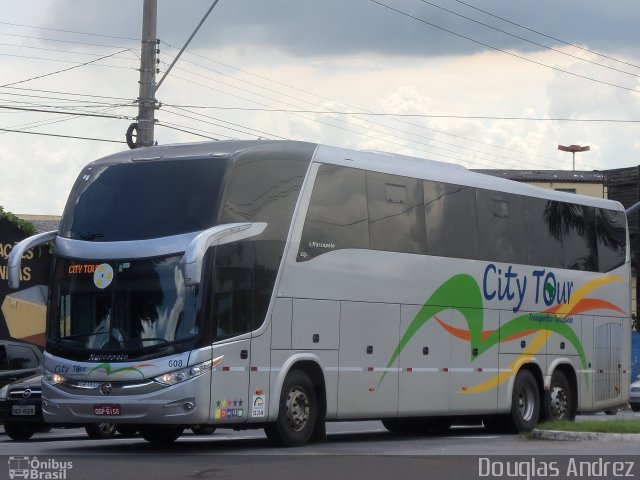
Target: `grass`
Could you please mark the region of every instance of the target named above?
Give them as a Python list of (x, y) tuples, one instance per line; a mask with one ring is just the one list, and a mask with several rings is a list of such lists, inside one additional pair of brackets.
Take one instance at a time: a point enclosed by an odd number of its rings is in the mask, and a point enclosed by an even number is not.
[(536, 428), (542, 430), (552, 430), (580, 432), (615, 433), (640, 433), (640, 420), (616, 419), (614, 420), (591, 420), (575, 422), (573, 421), (552, 421), (539, 424)]

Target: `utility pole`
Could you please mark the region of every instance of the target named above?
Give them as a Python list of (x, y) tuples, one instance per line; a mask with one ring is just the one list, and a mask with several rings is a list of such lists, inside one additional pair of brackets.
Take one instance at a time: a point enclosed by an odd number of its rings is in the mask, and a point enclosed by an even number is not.
[[(137, 123), (131, 124), (127, 132), (127, 142), (130, 148), (153, 146), (155, 142), (154, 133), (156, 103), (155, 94), (156, 88), (155, 81), (157, 69), (157, 56), (159, 52), (157, 34), (157, 0), (144, 0), (143, 9), (143, 19), (141, 45), (141, 55), (139, 89)], [(133, 136), (135, 131), (136, 137), (134, 142)]]
[(156, 57), (159, 53), (157, 34), (157, 0), (144, 0), (143, 9), (142, 44), (138, 102), (139, 106), (137, 122), (130, 124), (126, 133), (126, 141), (130, 149), (142, 147), (153, 146), (155, 142), (154, 133), (156, 104), (155, 93), (216, 5), (220, 0), (215, 0), (157, 84), (155, 80), (159, 61)]

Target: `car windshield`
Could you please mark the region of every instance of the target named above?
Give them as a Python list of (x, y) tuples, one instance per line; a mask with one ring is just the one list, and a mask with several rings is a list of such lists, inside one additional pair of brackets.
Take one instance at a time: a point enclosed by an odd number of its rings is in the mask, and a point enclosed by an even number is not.
[(179, 263), (179, 255), (161, 258), (125, 261), (78, 261), (61, 258), (56, 258), (48, 338), (55, 346), (66, 347), (87, 351), (115, 352), (137, 350), (173, 344), (198, 337), (201, 333), (198, 311), (199, 298), (198, 287), (185, 285)]

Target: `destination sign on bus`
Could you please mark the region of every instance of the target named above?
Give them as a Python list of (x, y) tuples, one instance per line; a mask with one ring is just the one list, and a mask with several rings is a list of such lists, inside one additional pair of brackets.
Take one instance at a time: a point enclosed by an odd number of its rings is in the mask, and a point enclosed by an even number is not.
[(98, 268), (99, 264), (94, 264), (82, 263), (80, 264), (73, 264), (69, 265), (68, 270), (68, 275), (89, 274), (94, 274), (96, 269)]

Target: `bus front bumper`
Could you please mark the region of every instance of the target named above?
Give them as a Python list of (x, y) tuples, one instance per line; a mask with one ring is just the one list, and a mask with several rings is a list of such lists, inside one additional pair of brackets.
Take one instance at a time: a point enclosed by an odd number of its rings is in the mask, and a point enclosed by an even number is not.
[(210, 421), (210, 389), (209, 376), (205, 375), (176, 385), (155, 387), (144, 392), (134, 392), (137, 388), (132, 388), (130, 395), (125, 384), (120, 384), (113, 387), (109, 384), (100, 390), (104, 383), (95, 391), (63, 385), (42, 384), (42, 409), (45, 423), (77, 423), (81, 424), (102, 422), (136, 424), (163, 424), (186, 425), (206, 423)]

